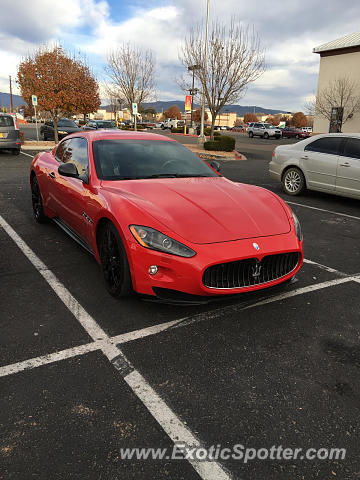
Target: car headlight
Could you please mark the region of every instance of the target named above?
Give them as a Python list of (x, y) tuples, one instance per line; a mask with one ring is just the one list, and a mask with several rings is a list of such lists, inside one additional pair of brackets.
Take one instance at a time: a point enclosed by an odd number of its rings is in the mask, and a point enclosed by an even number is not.
[(136, 225), (130, 225), (130, 230), (133, 235), (139, 244), (146, 248), (171, 254), (183, 257), (193, 257), (196, 253), (196, 252), (179, 242), (170, 237), (165, 235), (158, 231), (149, 227), (142, 226)]
[(66, 134), (69, 132), (58, 130), (58, 133), (61, 134)]
[(293, 219), (296, 233), (298, 240), (301, 241), (303, 237), (302, 236), (302, 232), (300, 223), (297, 217), (293, 211), (292, 213)]

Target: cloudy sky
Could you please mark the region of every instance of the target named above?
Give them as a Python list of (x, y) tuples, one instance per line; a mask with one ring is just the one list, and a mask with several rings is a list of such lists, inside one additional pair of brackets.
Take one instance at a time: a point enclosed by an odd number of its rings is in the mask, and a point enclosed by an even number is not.
[[(124, 41), (132, 41), (141, 46), (152, 49), (156, 56), (157, 68), (157, 100), (183, 99), (184, 95), (174, 80), (183, 71), (178, 59), (178, 51), (190, 26), (205, 19), (206, 0), (130, 0), (0, 0), (1, 21), (0, 26), (0, 92), (8, 92), (8, 75), (16, 77), (17, 67), (22, 57), (40, 45), (59, 41), (68, 51), (79, 51), (86, 56), (100, 82), (104, 81), (104, 66), (108, 52)], [(266, 50), (267, 72), (249, 88), (244, 97), (237, 103), (294, 111), (303, 109), (305, 100), (316, 91), (319, 56), (312, 53), (312, 47), (359, 30), (360, 5), (359, 0), (290, 0), (281, 2), (265, 0), (210, 0), (210, 21), (217, 20), (226, 22), (235, 14), (244, 23), (255, 27)], [(18, 93), (16, 84), (14, 90)]]

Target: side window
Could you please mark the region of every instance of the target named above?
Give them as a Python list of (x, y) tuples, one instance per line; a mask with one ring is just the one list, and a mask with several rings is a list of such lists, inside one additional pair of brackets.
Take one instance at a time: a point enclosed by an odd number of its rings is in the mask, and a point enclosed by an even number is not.
[(350, 138), (349, 137), (346, 141), (344, 148), (343, 156), (359, 159), (360, 159), (360, 139)]
[(70, 140), (65, 140), (59, 144), (55, 155), (56, 159), (61, 162), (64, 162), (64, 158), (67, 147), (69, 144)]
[(338, 138), (334, 137), (324, 137), (310, 143), (305, 147), (305, 151), (310, 151), (329, 154), (338, 155), (340, 150), (340, 146), (343, 139), (342, 137)]
[(68, 140), (68, 144), (64, 153), (62, 162), (67, 163), (71, 162), (75, 164), (77, 168), (80, 175), (86, 174), (88, 170), (88, 153), (87, 142), (85, 138), (77, 137)]

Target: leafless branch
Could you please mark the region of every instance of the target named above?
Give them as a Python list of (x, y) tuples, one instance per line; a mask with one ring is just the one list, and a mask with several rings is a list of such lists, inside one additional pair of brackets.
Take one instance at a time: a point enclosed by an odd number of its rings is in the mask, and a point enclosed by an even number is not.
[(186, 68), (193, 65), (199, 65), (202, 67), (194, 71), (195, 76), (204, 90), (207, 104), (212, 114), (212, 134), (216, 116), (226, 104), (234, 103), (243, 96), (248, 85), (260, 77), (265, 69), (264, 52), (261, 46), (259, 36), (248, 27), (244, 27), (233, 17), (229, 26), (216, 21), (211, 27), (209, 37), (207, 66), (204, 65), (204, 59), (205, 49), (203, 29), (201, 24), (191, 30), (179, 55), (180, 60)]
[(357, 82), (345, 76), (346, 77), (340, 77), (334, 80), (326, 87), (319, 91), (316, 98), (315, 113), (331, 121), (331, 112), (332, 108), (343, 108), (343, 114), (342, 125), (360, 111), (360, 97), (357, 92), (359, 91)]
[(143, 50), (130, 43), (125, 43), (112, 52), (108, 56), (108, 63), (105, 70), (109, 78), (118, 91), (118, 95), (124, 98), (128, 108), (131, 109), (132, 103), (136, 103), (140, 104), (148, 100), (151, 100), (154, 95), (154, 87), (155, 61), (151, 50)]

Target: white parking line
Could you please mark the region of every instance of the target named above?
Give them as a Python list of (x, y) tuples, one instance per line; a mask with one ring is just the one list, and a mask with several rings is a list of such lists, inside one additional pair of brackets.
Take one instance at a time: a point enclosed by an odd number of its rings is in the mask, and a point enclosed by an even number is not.
[[(124, 368), (126, 373), (123, 377), (125, 381), (174, 443), (179, 441), (194, 446), (200, 446), (200, 442), (191, 431), (176, 415), (151, 387), (140, 373), (132, 367), (121, 350), (114, 345), (109, 337), (56, 277), (36, 255), (4, 219), (0, 215), (0, 224), (22, 252), (45, 279), (48, 284), (83, 327), (90, 337), (95, 341), (100, 339), (105, 341), (101, 349), (110, 362), (123, 373), (122, 368)], [(204, 462), (187, 459), (203, 480), (230, 480), (231, 476), (216, 461)]]
[(360, 217), (350, 215), (333, 211), (320, 208), (302, 204), (297, 203), (289, 201), (286, 200), (286, 203), (302, 207), (325, 212), (336, 215), (337, 216), (341, 216), (353, 219), (360, 220)]
[(26, 153), (22, 151), (20, 153), (24, 155), (28, 156), (32, 158), (35, 156), (33, 155), (31, 155)]
[(270, 303), (283, 300), (299, 295), (312, 292), (321, 289), (326, 288), (355, 280), (355, 277), (348, 277), (344, 278), (336, 279), (304, 287), (288, 292), (272, 297), (268, 298), (245, 307), (241, 310), (245, 310)]
[(304, 263), (317, 266), (319, 268), (329, 272), (332, 273), (342, 276), (346, 277), (350, 275), (345, 274), (345, 273), (335, 269), (319, 263), (311, 260), (309, 259), (305, 259), (304, 257)]

